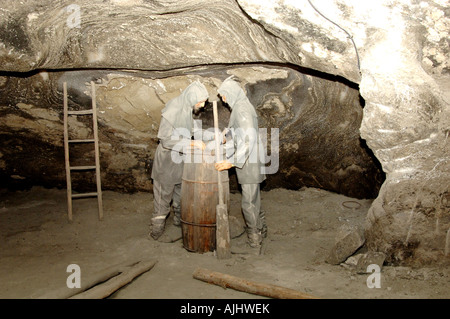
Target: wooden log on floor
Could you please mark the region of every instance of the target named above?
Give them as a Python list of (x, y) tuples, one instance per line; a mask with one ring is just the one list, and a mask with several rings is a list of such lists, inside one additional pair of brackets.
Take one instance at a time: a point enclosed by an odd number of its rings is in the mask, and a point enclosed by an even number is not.
[(36, 297), (38, 299), (65, 299), (69, 298), (74, 295), (85, 291), (100, 283), (104, 282), (121, 273), (125, 271), (130, 267), (140, 261), (136, 260), (134, 261), (130, 261), (114, 265), (96, 272), (85, 277), (83, 272), (81, 283), (81, 288), (69, 288), (65, 285), (61, 288), (50, 291)]
[(90, 289), (78, 294), (74, 295), (69, 299), (101, 299), (105, 298), (109, 296), (122, 287), (128, 284), (138, 276), (152, 269), (158, 261), (140, 261), (126, 270), (120, 274), (99, 285), (95, 286)]
[(299, 291), (279, 286), (252, 281), (230, 275), (217, 272), (202, 268), (197, 268), (193, 274), (193, 278), (220, 286), (224, 288), (231, 288), (240, 291), (277, 299), (317, 299), (319, 298), (301, 292)]

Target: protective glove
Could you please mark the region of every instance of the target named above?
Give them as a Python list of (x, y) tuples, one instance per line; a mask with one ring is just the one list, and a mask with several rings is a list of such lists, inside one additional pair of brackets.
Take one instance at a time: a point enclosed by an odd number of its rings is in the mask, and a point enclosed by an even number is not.
[(221, 171), (230, 169), (234, 165), (226, 160), (219, 162), (215, 164), (215, 166), (216, 170)]

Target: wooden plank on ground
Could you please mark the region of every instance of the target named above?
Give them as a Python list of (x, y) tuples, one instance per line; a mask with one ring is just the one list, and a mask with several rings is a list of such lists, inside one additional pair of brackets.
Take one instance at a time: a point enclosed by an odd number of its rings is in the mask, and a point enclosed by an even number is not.
[(224, 288), (231, 288), (240, 291), (272, 298), (281, 299), (320, 299), (318, 298), (292, 289), (274, 285), (252, 281), (230, 275), (217, 272), (202, 268), (197, 268), (193, 274), (193, 278), (220, 286)]

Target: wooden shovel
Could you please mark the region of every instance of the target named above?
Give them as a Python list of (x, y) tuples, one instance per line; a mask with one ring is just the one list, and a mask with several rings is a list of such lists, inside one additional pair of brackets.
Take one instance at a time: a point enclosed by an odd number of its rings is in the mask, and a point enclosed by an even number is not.
[[(231, 257), (229, 224), (228, 217), (227, 206), (224, 202), (223, 197), (223, 187), (221, 179), (221, 172), (217, 170), (218, 176), (218, 183), (219, 203), (216, 207), (216, 251), (218, 259), (225, 259)], [(216, 149), (215, 151), (216, 155), (216, 160), (219, 161), (220, 160), (219, 149), (220, 142), (219, 137), (218, 116), (217, 111), (217, 101), (213, 101), (213, 110), (215, 131)]]

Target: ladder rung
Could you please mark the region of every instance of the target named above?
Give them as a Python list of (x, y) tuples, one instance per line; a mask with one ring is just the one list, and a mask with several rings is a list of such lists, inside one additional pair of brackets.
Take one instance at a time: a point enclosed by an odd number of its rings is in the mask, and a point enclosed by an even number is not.
[(91, 192), (89, 193), (83, 193), (71, 194), (72, 198), (78, 198), (87, 197), (98, 196), (98, 193), (96, 192)]
[(90, 166), (72, 166), (71, 165), (70, 170), (83, 170), (96, 169), (96, 166), (94, 165)]
[(83, 110), (75, 111), (67, 111), (67, 114), (72, 115), (82, 115), (93, 114), (93, 110), (91, 109), (87, 110)]
[(91, 142), (95, 142), (95, 139), (75, 139), (73, 140), (68, 140), (69, 143), (78, 143)]

